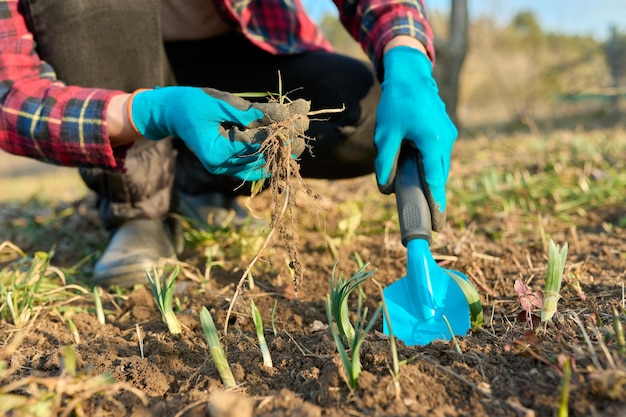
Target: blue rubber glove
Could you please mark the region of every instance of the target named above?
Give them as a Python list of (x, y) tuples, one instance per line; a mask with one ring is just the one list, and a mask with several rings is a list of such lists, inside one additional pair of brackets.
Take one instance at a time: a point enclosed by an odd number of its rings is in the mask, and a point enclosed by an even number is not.
[[(259, 143), (252, 143), (251, 136), (245, 134), (245, 130), (232, 126), (249, 127), (264, 118), (264, 113), (260, 109), (247, 106), (234, 106), (223, 99), (229, 96), (236, 97), (220, 91), (219, 98), (208, 93), (212, 91), (193, 87), (165, 87), (138, 92), (132, 99), (130, 117), (137, 130), (147, 139), (158, 140), (170, 136), (181, 138), (196, 155), (208, 171), (216, 175), (233, 175), (243, 180), (253, 181), (270, 176), (264, 169), (265, 161)], [(242, 99), (234, 98), (237, 104), (243, 103), (252, 104)]]
[(451, 152), (458, 133), (447, 113), (444, 104), (439, 96), (437, 84), (432, 75), (432, 63), (421, 51), (409, 47), (399, 46), (387, 51), (383, 57), (384, 77), (380, 102), (377, 109), (376, 126), (374, 141), (378, 152), (375, 164), (375, 169), (380, 191), (388, 195), (394, 191), (394, 182), (399, 153), (403, 143), (408, 143), (420, 152), (425, 189), (431, 212), (433, 230), (441, 231), (445, 224), (446, 196), (445, 186), (449, 173)]

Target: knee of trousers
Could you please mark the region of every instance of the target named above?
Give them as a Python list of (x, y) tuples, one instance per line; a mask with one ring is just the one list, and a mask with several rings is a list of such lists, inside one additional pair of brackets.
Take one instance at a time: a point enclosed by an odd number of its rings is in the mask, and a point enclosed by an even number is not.
[(356, 177), (373, 173), (376, 151), (373, 140), (376, 122), (376, 110), (380, 100), (381, 90), (380, 84), (376, 81), (372, 72), (372, 78), (363, 77), (364, 82), (367, 82), (365, 90), (362, 85), (358, 94), (349, 95), (333, 109), (340, 109), (343, 105), (344, 110), (338, 113), (321, 114), (312, 118), (309, 130), (305, 133), (308, 139), (309, 149), (301, 156), (301, 169), (303, 177), (336, 179)]
[(107, 229), (114, 228), (125, 221), (140, 218), (165, 218), (170, 210), (175, 168), (175, 156), (170, 138), (158, 141), (140, 140), (127, 152), (125, 163), (126, 172), (114, 172), (101, 169), (89, 168), (80, 169), (80, 174), (87, 186), (97, 194), (99, 210), (102, 221)]

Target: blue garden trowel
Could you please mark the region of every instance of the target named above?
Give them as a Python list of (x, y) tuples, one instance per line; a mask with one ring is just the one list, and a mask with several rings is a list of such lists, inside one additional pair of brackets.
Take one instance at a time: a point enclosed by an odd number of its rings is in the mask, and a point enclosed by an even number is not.
[(394, 335), (408, 345), (425, 345), (435, 340), (450, 340), (453, 336), (465, 336), (473, 324), (482, 326), (482, 308), (477, 292), (466, 276), (460, 272), (444, 269), (435, 262), (430, 250), (430, 244), (432, 236), (430, 210), (425, 195), (418, 164), (418, 152), (406, 146), (400, 155), (394, 184), (398, 211), (402, 242), (407, 248), (407, 275), (385, 288), (384, 297), (389, 315), (390, 324), (385, 317), (383, 328), (384, 334), (390, 334), (389, 323)]

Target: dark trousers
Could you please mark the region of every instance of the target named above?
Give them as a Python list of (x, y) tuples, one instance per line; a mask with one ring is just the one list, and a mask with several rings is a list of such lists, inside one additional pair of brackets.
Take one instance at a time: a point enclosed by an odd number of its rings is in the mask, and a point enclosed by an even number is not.
[[(332, 179), (356, 177), (373, 172), (375, 152), (373, 141), (376, 108), (381, 92), (369, 64), (339, 54), (319, 51), (295, 55), (273, 55), (258, 48), (239, 34), (231, 33), (219, 37), (206, 40), (165, 43), (165, 50), (177, 84), (213, 88), (230, 92), (267, 92), (278, 93), (280, 72), (283, 94), (292, 99), (303, 98), (311, 101), (312, 110), (346, 108), (341, 112), (314, 116), (306, 136), (310, 137), (311, 153), (306, 149), (300, 160), (302, 177)], [(215, 191), (232, 195), (250, 192), (249, 188), (242, 185), (241, 180), (226, 176), (215, 176), (207, 172), (193, 153), (186, 148), (180, 139), (172, 141), (139, 141), (128, 152), (126, 163), (128, 170), (124, 175), (100, 170), (81, 170), (83, 180), (99, 195), (99, 208), (105, 227), (112, 229), (128, 220), (136, 218), (164, 218), (171, 211), (176, 209), (176, 191), (194, 195)]]

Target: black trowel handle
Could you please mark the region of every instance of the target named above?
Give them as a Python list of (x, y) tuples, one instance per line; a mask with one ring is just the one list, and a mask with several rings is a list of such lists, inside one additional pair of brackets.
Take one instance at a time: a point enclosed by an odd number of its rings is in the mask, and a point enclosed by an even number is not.
[(422, 179), (418, 162), (418, 151), (410, 147), (406, 146), (402, 148), (399, 158), (395, 181), (394, 183), (401, 235), (403, 245), (407, 246), (408, 242), (414, 239), (422, 239), (426, 240), (430, 243), (432, 237), (431, 220), (431, 215), (428, 203), (425, 196)]

